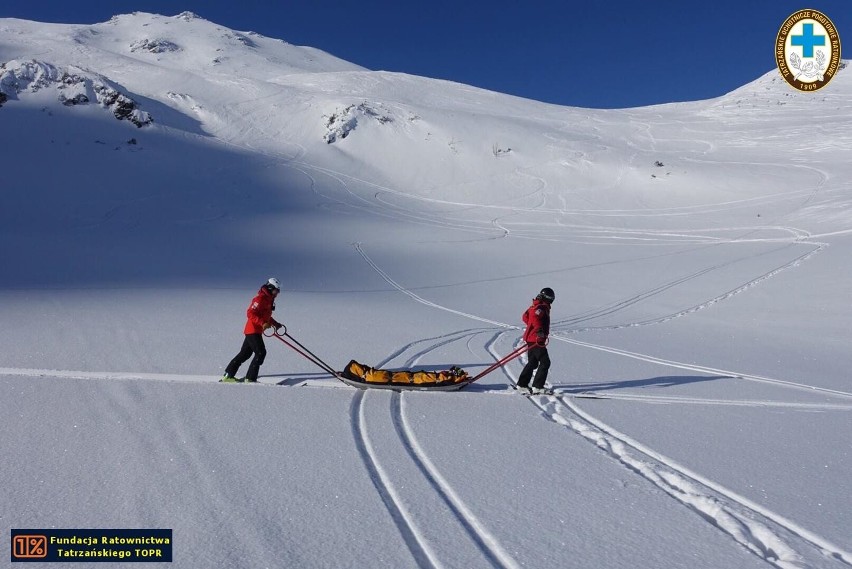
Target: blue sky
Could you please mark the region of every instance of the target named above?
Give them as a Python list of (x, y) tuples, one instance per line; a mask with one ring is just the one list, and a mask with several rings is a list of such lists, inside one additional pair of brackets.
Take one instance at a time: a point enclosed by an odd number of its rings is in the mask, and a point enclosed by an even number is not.
[(172, 15), (188, 10), (224, 26), (241, 31), (253, 31), (293, 43), (315, 47), (370, 69), (394, 71), (450, 80), (546, 102), (583, 107), (618, 108), (710, 98), (724, 94), (775, 68), (774, 42), (780, 26), (789, 15), (802, 8), (820, 9), (833, 20), (847, 49), (844, 59), (852, 59), (852, 3), (848, 0), (715, 0), (711, 2), (643, 1), (488, 0), (409, 2), (402, 0), (302, 0), (298, 1), (208, 0), (160, 1), (33, 0), (0, 6), (0, 17), (14, 17), (41, 21), (90, 24), (108, 20), (114, 14), (141, 11)]

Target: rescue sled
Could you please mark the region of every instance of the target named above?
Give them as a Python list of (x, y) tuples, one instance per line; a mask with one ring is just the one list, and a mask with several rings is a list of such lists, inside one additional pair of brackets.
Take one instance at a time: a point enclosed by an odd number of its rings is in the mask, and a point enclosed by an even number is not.
[(286, 327), (282, 326), (277, 330), (268, 329), (263, 335), (274, 337), (343, 383), (361, 389), (371, 388), (376, 389), (435, 391), (453, 391), (461, 389), (501, 366), (518, 357), (530, 349), (531, 345), (524, 344), (472, 378), (467, 372), (456, 366), (446, 370), (437, 372), (417, 371), (395, 371), (373, 368), (352, 360), (341, 373), (336, 371), (297, 340), (287, 333)]
[(419, 371), (393, 371), (374, 368), (362, 364), (352, 359), (344, 370), (337, 375), (338, 379), (350, 386), (362, 389), (370, 388), (402, 390), (454, 391), (460, 389), (473, 381), (467, 372), (455, 366), (447, 370), (437, 372)]

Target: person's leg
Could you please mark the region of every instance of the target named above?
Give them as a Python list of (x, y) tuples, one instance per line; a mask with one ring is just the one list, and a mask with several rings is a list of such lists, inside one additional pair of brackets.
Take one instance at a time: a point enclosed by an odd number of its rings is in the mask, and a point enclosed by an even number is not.
[(251, 382), (257, 381), (259, 370), (265, 359), (267, 351), (261, 334), (253, 334), (246, 336), (246, 340), (250, 345), (253, 352), (254, 356), (249, 366), (245, 379)]
[(546, 348), (540, 348), (541, 352), (538, 356), (538, 366), (533, 383), (533, 388), (537, 388), (540, 389), (544, 387), (547, 377), (551, 362)]
[(539, 364), (538, 359), (538, 347), (534, 347), (527, 352), (528, 361), (518, 378), (517, 387), (524, 388), (528, 387), (533, 372)]
[(248, 340), (247, 336), (243, 343), (240, 351), (231, 361), (226, 368), (225, 373), (226, 377), (236, 377), (236, 375), (240, 366), (251, 357), (253, 350)]

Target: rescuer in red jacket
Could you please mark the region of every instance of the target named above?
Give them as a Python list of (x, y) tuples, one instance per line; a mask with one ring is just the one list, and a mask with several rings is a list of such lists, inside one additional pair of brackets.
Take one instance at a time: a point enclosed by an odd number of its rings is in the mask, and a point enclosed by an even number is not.
[(546, 345), (548, 339), (550, 327), (550, 309), (555, 297), (554, 291), (550, 288), (544, 288), (535, 298), (522, 317), (526, 327), (523, 337), (524, 341), (532, 346), (527, 353), (528, 361), (518, 378), (517, 386), (518, 390), (529, 390), (529, 383), (534, 371), (536, 372), (531, 392), (538, 393), (543, 391), (551, 363)]
[(244, 329), (245, 338), (241, 350), (231, 361), (226, 368), (224, 377), (219, 381), (226, 382), (243, 382), (235, 377), (240, 366), (254, 354), (245, 377), (244, 381), (252, 383), (257, 381), (259, 370), (266, 356), (266, 350), (263, 338), (263, 331), (269, 327), (273, 327), (277, 330), (281, 325), (272, 316), (275, 306), (274, 300), (280, 292), (280, 284), (277, 278), (270, 278), (259, 290), (246, 311), (247, 315), (247, 322)]

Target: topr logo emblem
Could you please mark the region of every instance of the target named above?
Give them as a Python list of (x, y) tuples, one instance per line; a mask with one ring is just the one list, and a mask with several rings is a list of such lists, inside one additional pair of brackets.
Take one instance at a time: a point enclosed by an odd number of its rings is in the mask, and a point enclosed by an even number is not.
[(833, 22), (822, 12), (812, 9), (802, 9), (791, 15), (782, 25), (777, 35), (775, 53), (778, 68), (785, 80), (795, 89), (806, 92), (816, 91), (826, 86), (838, 71), (841, 61), (841, 47), (839, 35)]

